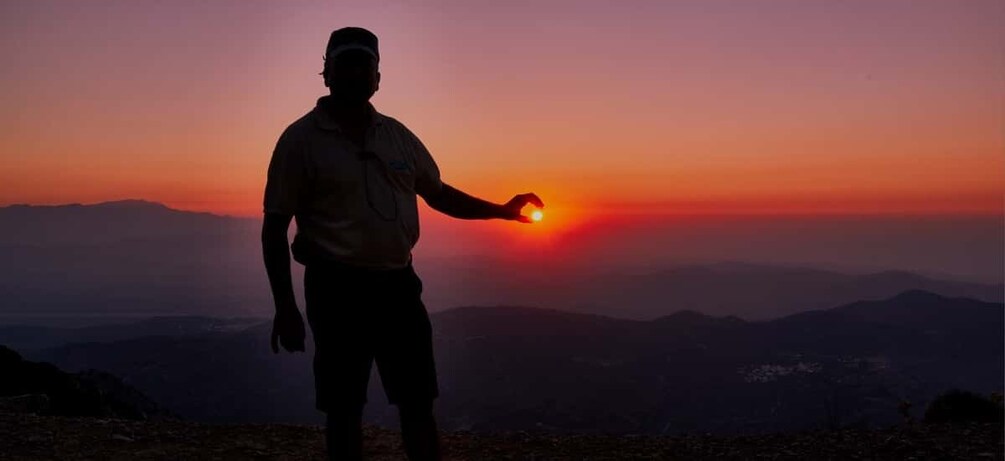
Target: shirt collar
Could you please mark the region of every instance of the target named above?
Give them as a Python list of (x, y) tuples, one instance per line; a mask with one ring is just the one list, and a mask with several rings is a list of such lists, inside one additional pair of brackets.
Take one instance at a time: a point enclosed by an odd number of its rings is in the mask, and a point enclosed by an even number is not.
[[(341, 131), (340, 127), (325, 108), (323, 104), (329, 101), (330, 95), (319, 97), (312, 112), (317, 125), (324, 130)], [(371, 117), (371, 126), (379, 126), (383, 124), (385, 117), (376, 110), (372, 103), (367, 102), (367, 107)]]

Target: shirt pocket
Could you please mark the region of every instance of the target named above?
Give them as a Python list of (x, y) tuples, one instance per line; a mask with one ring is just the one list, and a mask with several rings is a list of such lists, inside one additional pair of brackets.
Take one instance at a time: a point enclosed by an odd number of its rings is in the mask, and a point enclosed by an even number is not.
[(385, 162), (386, 171), (391, 182), (398, 188), (405, 191), (410, 192), (414, 192), (415, 174), (415, 170), (414, 166), (403, 159), (399, 158), (394, 158)]

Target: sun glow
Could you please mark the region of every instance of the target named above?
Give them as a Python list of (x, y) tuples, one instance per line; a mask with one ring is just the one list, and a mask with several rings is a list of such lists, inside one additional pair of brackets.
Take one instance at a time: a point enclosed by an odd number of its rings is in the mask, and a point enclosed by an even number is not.
[(543, 218), (543, 212), (540, 210), (535, 210), (531, 213), (531, 217), (532, 221), (537, 222), (541, 221)]

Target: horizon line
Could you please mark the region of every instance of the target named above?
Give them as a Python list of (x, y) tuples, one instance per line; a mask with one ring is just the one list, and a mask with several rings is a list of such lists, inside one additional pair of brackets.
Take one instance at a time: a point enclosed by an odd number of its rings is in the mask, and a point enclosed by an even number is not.
[[(824, 208), (817, 210), (752, 207), (748, 210), (737, 209), (736, 205), (723, 206), (716, 210), (714, 203), (704, 202), (707, 211), (697, 211), (693, 209), (697, 202), (634, 202), (608, 203), (576, 208), (588, 211), (603, 211), (621, 216), (712, 217), (769, 217), (773, 216), (796, 217), (926, 217), (986, 218), (999, 217), (1005, 219), (1005, 206), (999, 209), (941, 210), (897, 209), (889, 210), (863, 210)], [(0, 209), (19, 207), (53, 208), (78, 206), (87, 207), (114, 205), (139, 204), (161, 207), (172, 211), (211, 215), (236, 219), (260, 218), (263, 213), (230, 213), (212, 209), (192, 207), (182, 207), (151, 199), (130, 197), (132, 198), (109, 199), (87, 202), (44, 202), (38, 203), (20, 202), (0, 203)], [(686, 204), (690, 208), (679, 211), (671, 210), (672, 206)], [(721, 201), (723, 205), (736, 202)]]

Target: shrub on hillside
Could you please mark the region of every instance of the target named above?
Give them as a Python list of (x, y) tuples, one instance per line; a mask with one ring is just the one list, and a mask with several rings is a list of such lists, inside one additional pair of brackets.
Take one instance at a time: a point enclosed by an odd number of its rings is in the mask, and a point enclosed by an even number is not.
[(923, 418), (926, 423), (963, 422), (1005, 422), (1005, 409), (1000, 402), (996, 402), (992, 399), (972, 392), (954, 389), (937, 396), (929, 405)]

